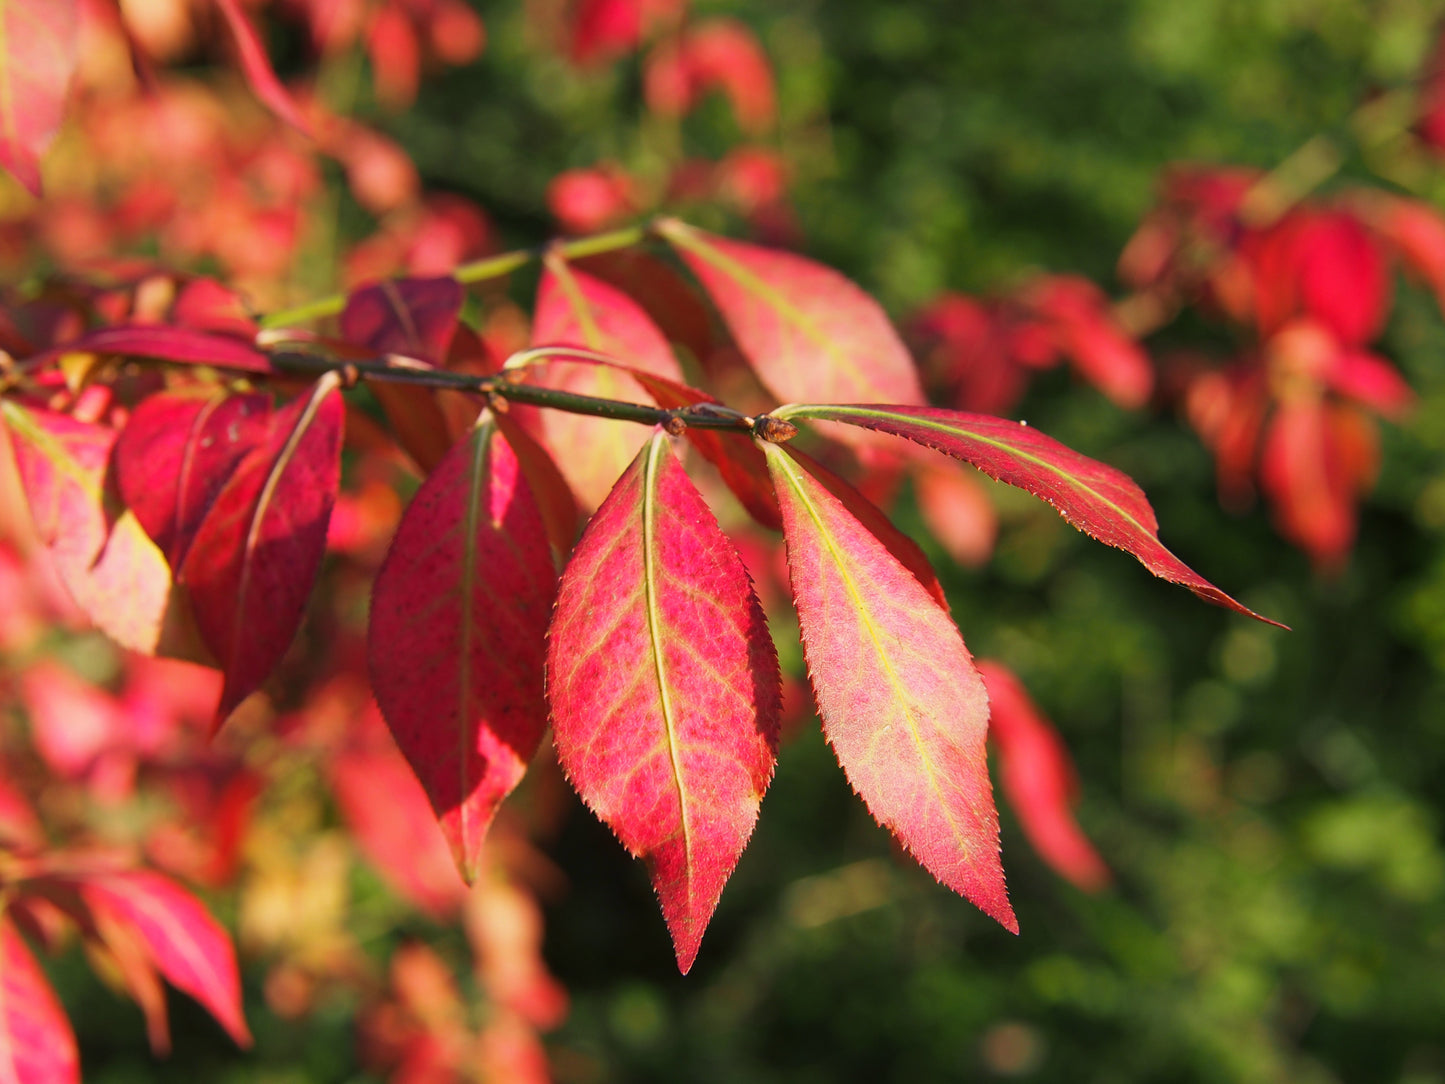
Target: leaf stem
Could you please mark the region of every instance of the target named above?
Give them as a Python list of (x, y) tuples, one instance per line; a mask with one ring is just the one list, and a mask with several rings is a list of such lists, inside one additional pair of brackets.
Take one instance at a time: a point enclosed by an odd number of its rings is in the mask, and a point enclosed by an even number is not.
[[(639, 225), (581, 238), (520, 249), (459, 265), (450, 274), (458, 283), (471, 284), (501, 277), (544, 257), (549, 252), (556, 252), (568, 259), (579, 259), (637, 245), (648, 237), (651, 227)], [(336, 315), (343, 311), (347, 300), (346, 293), (338, 293), (266, 315), (260, 321), (262, 328), (272, 328), (304, 323)]]

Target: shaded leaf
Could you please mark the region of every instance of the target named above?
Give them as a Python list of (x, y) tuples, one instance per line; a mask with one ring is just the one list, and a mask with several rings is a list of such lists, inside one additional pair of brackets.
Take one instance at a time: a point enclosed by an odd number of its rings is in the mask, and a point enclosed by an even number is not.
[(534, 496), (550, 543), (560, 565), (570, 552), (579, 528), (579, 511), (576, 498), (551, 456), (525, 429), (504, 414), (499, 414), (492, 419), (516, 456), (526, 481)]
[(162, 642), (171, 590), (171, 574), (162, 554), (130, 511), (114, 516), (117, 510), (107, 499), (107, 467), (116, 437), (115, 430), (42, 409), (28, 409), (7, 398), (0, 406), (12, 439), (16, 461), (39, 535), (49, 549), (62, 579), (77, 604), (100, 629), (124, 647), (151, 654)]
[(78, 8), (76, 0), (0, 0), (0, 164), (37, 198), (41, 195), (40, 161), (60, 127), (77, 58), (78, 32)]
[[(665, 338), (642, 309), (621, 291), (557, 259), (548, 259), (539, 287), (532, 331), (533, 345), (561, 345), (581, 347), (613, 357), (627, 366), (676, 381), (682, 374)], [(646, 440), (647, 430), (589, 416), (548, 409), (540, 414), (541, 435), (573, 489), (589, 509), (597, 506)], [(551, 365), (539, 382), (556, 389), (603, 398), (635, 401), (640, 396), (634, 380), (620, 368), (566, 363)]]
[[(351, 343), (381, 354), (399, 354), (435, 365), (445, 359), (458, 329), (458, 319), (465, 295), (462, 285), (450, 276), (387, 280), (352, 291), (339, 320), (342, 337)], [(368, 386), (387, 415), (398, 440), (424, 472), (430, 472), (443, 458), (452, 444), (444, 415), (433, 389), (374, 380)]]
[(0, 1080), (7, 1084), (79, 1084), (79, 1063), (75, 1037), (68, 1018), (49, 983), (9, 918), (0, 911)]
[(189, 588), (201, 637), (219, 661), (226, 680), (215, 722), (218, 727), (243, 699), (258, 688), (285, 653), (295, 635), (324, 553), (328, 523), (339, 484), (343, 407), (337, 375), (328, 372), (309, 395), (272, 414), (269, 436), (242, 459), (198, 530), (179, 577)]
[(913, 404), (924, 401), (912, 359), (884, 312), (863, 290), (833, 270), (797, 255), (713, 236), (674, 220), (665, 220), (658, 228), (697, 276), (719, 310), (732, 335), (765, 386), (782, 400), (813, 398), (842, 401), (864, 399)]
[(249, 342), (231, 335), (183, 327), (152, 324), (118, 324), (96, 330), (45, 352), (44, 357), (51, 358), (78, 353), (108, 354), (204, 365), (257, 373), (270, 373), (274, 371), (268, 356)]
[(196, 532), (239, 461), (269, 434), (270, 398), (257, 394), (230, 395), (218, 390), (207, 397), (163, 392), (149, 397), (135, 409), (116, 442), (113, 457), (116, 480), (121, 497), (165, 555), (172, 569), (180, 569)]
[(239, 972), (229, 936), (197, 899), (168, 879), (147, 871), (125, 871), (90, 877), (79, 882), (79, 891), (92, 911), (100, 911), (131, 926), (146, 944), (155, 966), (170, 983), (200, 1002), (241, 1047), (251, 1046), (251, 1037), (243, 1015)]
[(468, 438), (457, 445), (417, 493), (403, 517), (374, 585), (369, 634), (369, 659), (373, 690), (395, 740), (425, 789), (464, 876), (470, 882), (479, 872), (483, 839), (500, 803), (521, 780), (546, 728), (543, 694), (544, 639), (555, 593), (555, 575), (541, 515), (515, 455), (487, 416)]
[(1076, 821), (1072, 810), (1077, 800), (1078, 784), (1073, 764), (1061, 737), (1036, 706), (1015, 674), (999, 662), (980, 659), (977, 665), (988, 692), (990, 707), (989, 733), (999, 748), (1001, 786), (1032, 846), (1050, 867), (1084, 891), (1098, 891), (1110, 882), (1110, 872)]
[(228, 24), (235, 41), (243, 73), (256, 96), (277, 116), (304, 134), (311, 135), (311, 131), (273, 69), (259, 36), (236, 0), (215, 0)]
[(88, 954), (101, 956), (100, 966), (93, 966), (96, 971), (111, 970), (118, 976), (126, 991), (142, 1010), (146, 1022), (147, 1038), (153, 1054), (164, 1055), (171, 1051), (171, 1038), (166, 994), (151, 957), (149, 946), (139, 932), (102, 899), (88, 908), (91, 929), (86, 930)]
[(790, 575), (808, 670), (826, 735), (852, 785), (871, 811), (941, 883), (961, 893), (1015, 934), (1018, 926), (1007, 897), (998, 850), (998, 826), (985, 757), (988, 710), (985, 689), (954, 624), (925, 587), (847, 509), (778, 445), (766, 446), (782, 509)]
[(622, 477), (586, 528), (563, 578), (548, 642), (548, 688), (559, 760), (585, 802), (647, 866), (684, 973), (691, 967), (707, 923), (755, 823), (760, 801), (773, 772), (780, 705), (780, 682), (772, 642), (743, 563), (671, 452), (666, 437), (657, 431)]
[(1156, 576), (1185, 586), (1204, 600), (1271, 624), (1279, 624), (1246, 608), (1194, 572), (1160, 543), (1155, 513), (1140, 488), (1124, 473), (1076, 452), (1026, 424), (990, 416), (929, 407), (882, 405), (791, 405), (772, 412), (778, 418), (810, 418), (848, 423), (906, 438), (974, 465), (992, 478), (1019, 487), (1050, 503), (1070, 524), (1100, 541), (1131, 553)]

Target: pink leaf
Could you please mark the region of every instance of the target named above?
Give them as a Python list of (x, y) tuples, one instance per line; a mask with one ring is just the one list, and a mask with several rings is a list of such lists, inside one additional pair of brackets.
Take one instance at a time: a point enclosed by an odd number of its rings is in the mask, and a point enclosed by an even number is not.
[(45, 352), (45, 359), (72, 353), (108, 354), (212, 366), (256, 373), (270, 373), (274, 371), (269, 357), (246, 340), (229, 335), (183, 327), (149, 324), (119, 324), (97, 330)]
[(774, 765), (781, 686), (772, 641), (742, 562), (658, 431), (627, 470), (586, 528), (562, 580), (548, 644), (548, 688), (559, 760), (585, 802), (647, 866), (684, 973), (690, 968), (726, 881), (750, 835)]
[(40, 161), (60, 127), (77, 58), (78, 16), (76, 0), (5, 0), (0, 3), (0, 164), (37, 198), (41, 195)]
[(172, 569), (179, 569), (202, 522), (239, 461), (269, 434), (270, 399), (260, 394), (230, 395), (219, 390), (205, 399), (195, 395), (160, 393), (147, 398), (135, 409), (116, 443), (113, 458), (119, 492), (154, 542), (162, 549)]
[(218, 727), (243, 699), (258, 688), (285, 653), (295, 635), (324, 553), (328, 523), (339, 484), (343, 407), (336, 374), (326, 374), (310, 394), (273, 413), (269, 436), (242, 459), (198, 530), (179, 577), (189, 587), (201, 637), (220, 662), (226, 680), (215, 722)]
[(0, 1080), (7, 1084), (80, 1084), (79, 1063), (75, 1037), (68, 1018), (49, 983), (15, 928), (4, 914), (0, 912)]
[(1042, 715), (1012, 671), (996, 661), (980, 660), (977, 665), (987, 687), (991, 710), (989, 729), (999, 748), (1001, 785), (1030, 843), (1047, 864), (1084, 891), (1098, 891), (1110, 882), (1110, 872), (1078, 825), (1072, 811), (1078, 787), (1072, 761), (1059, 734)]
[(370, 671), (377, 700), (399, 747), (426, 790), (463, 875), (470, 881), (479, 873), (482, 841), (499, 805), (522, 778), (547, 726), (542, 677), (545, 633), (555, 593), (555, 575), (541, 514), (512, 449), (488, 418), (444, 458), (408, 507), (374, 585), (369, 638)]
[(147, 871), (128, 871), (89, 877), (79, 882), (79, 891), (92, 911), (102, 911), (134, 928), (146, 944), (157, 969), (174, 986), (195, 998), (210, 1012), (240, 1046), (249, 1047), (252, 1040), (243, 1015), (239, 974), (231, 939), (200, 902), (169, 879)]
[(1139, 487), (1124, 473), (1080, 454), (1023, 423), (990, 416), (936, 408), (884, 405), (797, 405), (772, 412), (778, 418), (808, 418), (844, 422), (906, 438), (969, 463), (995, 479), (1025, 489), (1054, 506), (1067, 521), (1093, 538), (1131, 553), (1156, 576), (1185, 586), (1204, 600), (1271, 624), (1279, 624), (1251, 611), (1199, 576), (1160, 543), (1156, 515)]
[(998, 850), (998, 826), (985, 757), (988, 708), (984, 687), (958, 631), (934, 597), (848, 510), (778, 445), (765, 447), (782, 509), (792, 590), (800, 621), (805, 657), (824, 731), (852, 785), (874, 815), (941, 883), (966, 897), (1012, 932), (1019, 930), (1007, 896)]
[(114, 430), (41, 409), (28, 409), (7, 398), (0, 407), (13, 442), (16, 461), (39, 535), (49, 549), (67, 589), (92, 622), (123, 646), (150, 654), (160, 645), (171, 591), (171, 575), (164, 558), (132, 512), (117, 513), (107, 495), (107, 467), (116, 437)]
[(657, 227), (695, 273), (718, 308), (734, 339), (768, 389), (782, 400), (810, 397), (826, 400), (876, 399), (884, 402), (923, 403), (923, 397), (911, 356), (882, 310), (865, 292), (836, 272), (797, 255), (713, 236), (674, 220), (666, 220)]
[(274, 114), (304, 134), (311, 135), (311, 131), (273, 69), (259, 36), (236, 0), (215, 0), (228, 24), (235, 40), (243, 73), (255, 94)]
[[(557, 259), (548, 259), (539, 287), (532, 333), (532, 344), (577, 346), (605, 354), (630, 367), (680, 381), (682, 374), (665, 338), (642, 309), (621, 291)], [(646, 430), (603, 419), (553, 410), (541, 413), (541, 435), (573, 489), (588, 508), (597, 506), (646, 440)], [(551, 387), (585, 395), (635, 401), (639, 395), (635, 381), (618, 368), (563, 363), (554, 365), (541, 382)], [(586, 455), (567, 454), (585, 448)]]

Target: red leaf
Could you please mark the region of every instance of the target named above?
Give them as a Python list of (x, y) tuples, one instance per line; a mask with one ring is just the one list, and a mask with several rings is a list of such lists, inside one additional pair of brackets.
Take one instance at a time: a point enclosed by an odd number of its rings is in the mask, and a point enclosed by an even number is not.
[(75, 1037), (68, 1018), (43, 973), (9, 919), (0, 912), (0, 1080), (8, 1084), (80, 1084), (79, 1063)]
[(159, 549), (151, 541), (134, 514), (126, 512), (113, 519), (106, 492), (107, 465), (117, 434), (111, 429), (40, 409), (27, 409), (7, 398), (0, 407), (12, 438), (16, 460), (38, 533), (48, 547), (64, 583), (78, 605), (100, 629), (123, 646), (146, 653), (154, 652), (162, 640), (171, 588), (171, 574)]
[(985, 757), (988, 710), (984, 687), (954, 624), (928, 591), (845, 507), (776, 444), (765, 447), (782, 508), (791, 584), (801, 626), (805, 657), (825, 733), (853, 787), (871, 811), (940, 882), (963, 895), (1012, 932), (1019, 930), (1007, 896), (998, 850), (998, 826)]
[(171, 1051), (171, 1035), (165, 990), (151, 958), (149, 947), (139, 932), (113, 909), (102, 902), (88, 908), (90, 928), (85, 931), (88, 949), (105, 957), (145, 1016), (148, 1040), (153, 1054), (164, 1055)]
[(115, 445), (113, 460), (119, 493), (150, 536), (163, 551), (172, 569), (179, 569), (204, 518), (240, 460), (269, 434), (270, 400), (262, 394), (228, 395), (220, 390), (206, 398), (190, 395), (163, 393), (149, 397), (135, 409)]
[(86, 878), (78, 883), (79, 890), (91, 910), (102, 910), (133, 927), (146, 944), (157, 968), (172, 985), (195, 998), (210, 1012), (240, 1046), (249, 1047), (252, 1040), (244, 1018), (239, 977), (234, 950), (228, 935), (199, 901), (165, 877), (146, 871), (127, 871)]
[(313, 134), (272, 67), (260, 38), (236, 0), (215, 0), (226, 20), (234, 37), (243, 73), (255, 94), (275, 115), (308, 136)]
[(981, 660), (976, 664), (987, 688), (991, 709), (989, 731), (999, 747), (1001, 785), (1031, 845), (1052, 869), (1085, 891), (1098, 891), (1110, 882), (1110, 873), (1072, 815), (1078, 787), (1072, 761), (1059, 734), (1039, 711), (1016, 676), (1008, 668), (993, 660)]
[(560, 565), (569, 553), (576, 539), (579, 523), (579, 511), (576, 498), (551, 456), (526, 430), (505, 415), (497, 415), (494, 419), (501, 434), (506, 439), (518, 461), (525, 479), (535, 498), (550, 543)]
[(0, 4), (0, 164), (37, 198), (41, 195), (40, 160), (60, 127), (77, 58), (78, 24), (77, 0), (3, 0)]
[(737, 343), (767, 388), (783, 401), (810, 397), (833, 401), (867, 399), (911, 404), (924, 402), (913, 361), (884, 312), (866, 293), (835, 271), (796, 255), (713, 236), (672, 219), (658, 223), (659, 232), (675, 247), (709, 293)]
[(327, 373), (309, 395), (272, 414), (271, 433), (240, 462), (198, 530), (179, 577), (189, 587), (201, 637), (220, 662), (226, 679), (215, 722), (218, 727), (244, 698), (257, 689), (285, 653), (296, 633), (324, 552), (329, 518), (339, 484), (343, 407), (336, 374)]
[(1039, 280), (1028, 293), (1028, 301), (1049, 325), (1059, 349), (1072, 359), (1085, 378), (1122, 407), (1137, 409), (1147, 401), (1153, 386), (1154, 374), (1148, 356), (1125, 332), (1112, 317), (1107, 296), (1093, 283), (1079, 276), (1051, 275)]
[(1155, 513), (1137, 484), (1122, 472), (1078, 453), (1021, 422), (937, 408), (882, 405), (796, 405), (773, 411), (773, 417), (790, 419), (801, 417), (843, 422), (900, 436), (970, 463), (997, 480), (1023, 488), (1051, 504), (1070, 524), (1100, 541), (1130, 553), (1155, 575), (1186, 587), (1204, 600), (1271, 624), (1279, 624), (1248, 609), (1198, 575), (1160, 543)]
[[(352, 292), (340, 319), (340, 330), (345, 340), (381, 354), (399, 354), (438, 365), (446, 357), (458, 328), (458, 318), (464, 298), (464, 288), (452, 277), (386, 280)], [(432, 389), (375, 381), (369, 387), (387, 415), (398, 440), (424, 472), (432, 471), (452, 446), (445, 417)]]
[(257, 373), (270, 373), (274, 371), (268, 356), (248, 342), (233, 336), (188, 328), (153, 324), (119, 324), (100, 329), (47, 351), (42, 356), (47, 359), (73, 353), (89, 353), (139, 357), (219, 367)]
[(742, 562), (668, 447), (666, 436), (656, 432), (587, 526), (563, 578), (548, 641), (548, 688), (559, 760), (585, 802), (647, 866), (684, 973), (690, 968), (718, 899), (752, 831), (774, 765), (781, 686), (771, 638)]
[(479, 873), (482, 841), (500, 803), (520, 781), (547, 727), (542, 674), (545, 634), (555, 592), (555, 576), (540, 511), (513, 452), (488, 418), (450, 453), (412, 500), (374, 584), (369, 640), (370, 673), (377, 701), (399, 746), (427, 793), (460, 868), (469, 882)]
[[(533, 344), (576, 346), (606, 354), (634, 368), (677, 381), (682, 374), (665, 338), (641, 308), (621, 291), (557, 259), (548, 259), (539, 287), (532, 333)], [(588, 416), (551, 410), (541, 413), (541, 435), (575, 493), (589, 509), (597, 506), (646, 440), (646, 430)], [(541, 381), (549, 387), (603, 398), (635, 400), (639, 392), (633, 379), (617, 367), (555, 364)]]

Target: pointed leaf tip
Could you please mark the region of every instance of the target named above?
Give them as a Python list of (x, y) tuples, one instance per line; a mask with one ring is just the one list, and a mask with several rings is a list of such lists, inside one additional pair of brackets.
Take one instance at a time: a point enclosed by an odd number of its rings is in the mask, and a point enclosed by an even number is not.
[(780, 446), (764, 446), (781, 505), (792, 589), (801, 627), (805, 658), (825, 732), (852, 786), (871, 811), (940, 882), (965, 897), (1013, 933), (1019, 930), (1008, 899), (999, 854), (999, 828), (985, 756), (988, 707), (984, 685), (954, 624), (920, 580), (832, 494)]
[(659, 432), (643, 448), (588, 524), (562, 580), (548, 644), (548, 689), (559, 760), (584, 801), (647, 866), (673, 941), (680, 970), (687, 973), (727, 880), (750, 836), (775, 762), (781, 691), (778, 667), (765, 619), (741, 560)]
[(369, 634), (369, 664), (376, 700), (398, 745), (425, 790), (464, 878), (471, 882), (479, 871), (484, 837), (500, 803), (519, 784), (547, 726), (543, 687), (544, 638), (557, 586), (543, 517), (512, 447), (489, 419), (456, 445), (427, 480), (408, 507), (374, 585)]
[(858, 404), (792, 404), (773, 411), (774, 416), (842, 422), (905, 438), (971, 464), (998, 481), (1024, 489), (1052, 505), (1064, 519), (1089, 536), (1134, 555), (1153, 575), (1184, 586), (1203, 600), (1285, 630), (1288, 626), (1252, 611), (1196, 573), (1160, 542), (1155, 514), (1140, 487), (1123, 472), (1080, 454), (1024, 423), (988, 415), (930, 407)]

